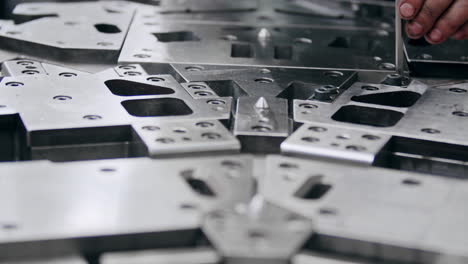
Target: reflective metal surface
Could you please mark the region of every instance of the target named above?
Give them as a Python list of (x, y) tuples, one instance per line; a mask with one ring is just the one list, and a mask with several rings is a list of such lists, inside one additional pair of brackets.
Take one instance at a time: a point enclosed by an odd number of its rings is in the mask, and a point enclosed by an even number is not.
[(17, 6), (9, 20), (0, 20), (0, 263), (55, 264), (178, 264), (253, 263), (333, 264), (404, 263), (456, 264), (468, 263), (468, 208), (468, 143), (465, 129), (468, 125), (468, 83), (466, 75), (466, 41), (451, 41), (439, 46), (400, 38), (393, 1), (361, 0), (250, 0), (234, 1), (212, 0), (136, 0), (132, 1), (73, 1), (24, 3)]

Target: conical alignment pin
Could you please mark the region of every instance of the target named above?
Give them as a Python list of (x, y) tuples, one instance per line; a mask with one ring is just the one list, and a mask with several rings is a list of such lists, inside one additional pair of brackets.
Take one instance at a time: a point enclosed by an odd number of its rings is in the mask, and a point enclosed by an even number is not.
[(257, 37), (258, 37), (259, 40), (266, 40), (270, 38), (271, 38), (271, 34), (269, 30), (265, 28), (262, 28), (259, 32)]
[(270, 107), (267, 101), (264, 97), (260, 97), (255, 104), (255, 108), (260, 109), (269, 109)]

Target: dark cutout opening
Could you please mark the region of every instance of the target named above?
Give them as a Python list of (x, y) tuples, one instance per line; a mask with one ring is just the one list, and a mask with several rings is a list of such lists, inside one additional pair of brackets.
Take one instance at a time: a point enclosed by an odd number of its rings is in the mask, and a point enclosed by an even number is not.
[(130, 100), (122, 102), (123, 106), (129, 114), (134, 116), (141, 117), (171, 116), (176, 116), (189, 115), (194, 112), (186, 105), (184, 101), (179, 99), (173, 98), (161, 98), (159, 99), (152, 99), (134, 100)]
[(288, 45), (282, 45), (280, 46), (275, 46), (274, 51), (274, 58), (280, 60), (292, 60), (293, 58), (293, 47)]
[(330, 47), (337, 48), (349, 48), (350, 46), (348, 39), (344, 37), (337, 37), (332, 41), (330, 42), (328, 46)]
[(407, 91), (399, 91), (397, 92), (378, 93), (351, 97), (351, 100), (354, 101), (364, 103), (375, 104), (387, 106), (398, 107), (410, 107), (414, 105), (420, 98), (421, 94), (415, 92)]
[(105, 82), (105, 84), (113, 94), (121, 96), (130, 96), (151, 95), (162, 95), (173, 94), (174, 90), (164, 87), (142, 83), (135, 82), (124, 80), (117, 79), (115, 80), (110, 80)]
[(404, 114), (400, 112), (390, 110), (359, 106), (349, 105), (340, 108), (331, 118), (336, 121), (356, 124), (373, 126), (378, 127), (390, 127), (396, 125), (400, 121)]
[(312, 176), (296, 191), (295, 196), (302, 199), (311, 200), (316, 200), (320, 199), (329, 192), (332, 187), (331, 185), (323, 183), (321, 181), (323, 177), (321, 176)]
[(231, 47), (231, 57), (236, 58), (252, 58), (253, 56), (253, 50), (251, 45), (247, 43), (233, 43)]
[(190, 31), (180, 31), (178, 32), (157, 33), (153, 33), (156, 38), (157, 38), (159, 42), (177, 42), (196, 41), (200, 41), (200, 38)]
[(282, 98), (290, 100), (296, 100), (294, 99), (302, 100), (306, 100), (310, 98), (314, 95), (314, 90), (317, 86), (313, 84), (301, 82), (292, 82), (289, 86), (278, 95), (279, 98)]
[(408, 171), (412, 171), (421, 173), (451, 177), (468, 180), (468, 166), (466, 165), (468, 161), (468, 147), (466, 146), (430, 141), (400, 137), (394, 136), (376, 158), (374, 165), (381, 167)]
[(117, 25), (107, 24), (96, 24), (95, 27), (99, 32), (109, 34), (113, 34), (120, 33), (122, 32), (119, 27), (115, 26)]
[(199, 194), (205, 196), (213, 197), (216, 196), (216, 195), (209, 185), (204, 181), (200, 179), (190, 178), (186, 178), (185, 180), (194, 191)]

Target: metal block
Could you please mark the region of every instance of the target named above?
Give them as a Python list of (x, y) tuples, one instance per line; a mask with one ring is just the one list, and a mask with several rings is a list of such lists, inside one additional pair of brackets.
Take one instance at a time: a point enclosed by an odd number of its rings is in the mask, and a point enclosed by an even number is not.
[(0, 263), (5, 264), (85, 264), (89, 263), (82, 257), (78, 256), (68, 256), (66, 257), (46, 258), (42, 259), (22, 260), (17, 260), (4, 262), (0, 262)]
[(377, 155), (382, 151), (384, 147), (390, 140), (390, 136), (379, 134), (370, 134), (365, 130), (353, 130), (341, 127), (322, 126), (320, 123), (316, 124), (309, 123), (304, 125), (299, 129), (281, 145), (282, 153), (287, 155), (311, 157), (317, 158), (348, 161), (371, 165), (375, 160)]
[(200, 248), (198, 249), (184, 249), (162, 250), (152, 250), (128, 252), (116, 253), (107, 253), (100, 257), (100, 264), (165, 264), (169, 263), (174, 264), (216, 264), (220, 262), (220, 258), (217, 253), (217, 252), (210, 248)]
[(96, 254), (107, 251), (168, 247), (194, 246), (200, 237), (199, 230), (203, 213), (225, 205), (245, 202), (249, 200), (252, 194), (253, 182), (250, 177), (251, 166), (247, 157), (219, 157), (215, 159), (211, 158), (201, 159), (186, 159), (182, 167), (178, 160), (154, 161), (147, 159), (96, 161), (66, 164), (56, 164), (44, 162), (0, 166), (2, 186), (2, 203), (0, 245), (0, 260), (7, 260), (23, 257), (50, 257), (67, 254)]
[[(466, 191), (467, 186), (464, 180), (454, 180), (441, 177), (431, 177), (421, 174), (406, 173), (397, 171), (357, 166), (340, 165), (333, 163), (287, 158), (278, 156), (267, 159), (268, 180), (263, 181), (260, 190), (268, 201), (308, 217), (314, 220), (314, 229), (317, 234), (316, 238), (308, 245), (310, 250), (340, 253), (344, 256), (351, 254), (365, 259), (372, 258), (390, 261), (423, 262), (422, 257), (436, 253), (457, 257), (466, 256), (466, 252), (457, 250), (457, 246), (441, 248), (430, 244), (435, 242), (446, 245), (454, 242), (459, 246), (461, 237), (445, 236), (444, 238), (430, 239), (424, 234), (430, 234), (430, 230), (434, 230), (434, 221), (438, 218), (444, 219), (448, 214), (438, 211), (442, 208), (448, 208), (450, 203), (446, 198), (458, 189)], [(462, 222), (450, 217), (453, 221), (449, 227), (455, 229), (462, 228)], [(445, 229), (449, 225), (441, 224)], [(459, 217), (464, 217), (462, 212)], [(459, 197), (455, 200), (460, 201)]]
[(263, 201), (261, 197), (255, 197), (248, 206), (242, 207), (237, 206), (236, 211), (222, 210), (214, 211), (207, 215), (204, 223), (203, 230), (223, 257), (225, 263), (289, 263), (290, 258), (305, 242), (311, 234), (312, 230), (312, 224), (304, 218), (298, 215), (270, 204)]
[(268, 97), (243, 97), (238, 99), (237, 106), (236, 118), (234, 126), (234, 135), (240, 138), (243, 144), (243, 150), (253, 152), (276, 152), (280, 144), (289, 134), (289, 121), (287, 109), (287, 100)]
[[(323, 68), (354, 69), (384, 71), (391, 71), (395, 69), (394, 54), (394, 48), (391, 44), (393, 36), (389, 32), (384, 33), (373, 28), (369, 29), (358, 28), (350, 30), (341, 28), (317, 26), (276, 27), (230, 24), (220, 25), (192, 22), (188, 23), (172, 22), (167, 21), (157, 24), (149, 22), (146, 18), (149, 14), (142, 11), (137, 14), (119, 59), (119, 63), (161, 63), (238, 65), (264, 67), (299, 68)], [(319, 39), (313, 37), (320, 34)], [(332, 59), (340, 58), (339, 62)]]
[(151, 157), (165, 157), (184, 156), (192, 154), (197, 155), (229, 154), (238, 153), (241, 147), (239, 142), (218, 120), (201, 120), (197, 121), (189, 120), (187, 121), (181, 121), (153, 122), (148, 125), (140, 125), (134, 128), (145, 144)]

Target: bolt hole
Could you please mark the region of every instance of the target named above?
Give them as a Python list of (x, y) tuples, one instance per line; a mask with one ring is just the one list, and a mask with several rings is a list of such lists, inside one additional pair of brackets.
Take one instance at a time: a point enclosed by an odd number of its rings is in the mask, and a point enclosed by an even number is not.
[(421, 129), (422, 132), (430, 134), (440, 134), (441, 132), (440, 130), (429, 128), (425, 128)]
[(417, 186), (421, 185), (421, 181), (413, 179), (405, 179), (401, 182), (405, 185), (413, 186)]
[(213, 123), (209, 122), (199, 122), (195, 124), (197, 125), (196, 126), (203, 128), (213, 127), (214, 125)]
[(309, 143), (315, 143), (320, 141), (320, 139), (319, 138), (311, 137), (304, 137), (302, 138), (301, 139), (301, 140)]
[(274, 82), (274, 80), (269, 78), (257, 78), (259, 79), (255, 79), (255, 82), (263, 84), (269, 84)]
[(363, 135), (362, 138), (369, 140), (378, 140), (381, 138), (378, 136), (367, 134), (365, 135)]
[(328, 129), (323, 127), (322, 127), (312, 126), (314, 127), (309, 127), (308, 130), (315, 132), (319, 132), (319, 133), (328, 131)]
[(159, 143), (166, 144), (174, 143), (175, 141), (174, 139), (170, 138), (159, 138), (155, 140), (155, 141)]
[(154, 126), (143, 126), (142, 129), (148, 131), (156, 131), (160, 130), (160, 127)]

